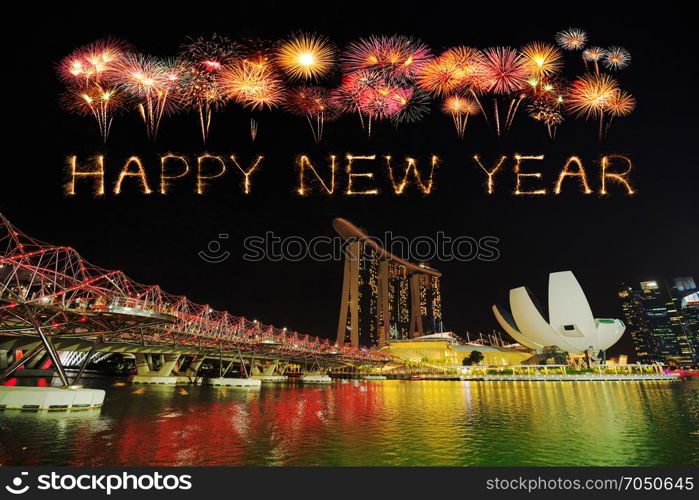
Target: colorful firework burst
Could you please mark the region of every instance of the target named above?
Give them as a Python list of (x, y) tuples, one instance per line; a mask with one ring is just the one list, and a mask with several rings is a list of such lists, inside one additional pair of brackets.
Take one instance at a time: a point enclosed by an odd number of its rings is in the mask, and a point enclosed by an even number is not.
[(241, 49), (241, 58), (249, 64), (257, 66), (271, 67), (274, 63), (275, 55), (277, 53), (278, 41), (258, 38), (247, 38), (240, 41)]
[[(522, 97), (514, 94), (525, 88), (529, 75), (529, 71), (526, 59), (515, 49), (508, 47), (495, 47), (484, 50), (484, 65), (486, 81), (486, 89), (494, 94), (498, 94), (513, 95), (511, 98), (505, 123), (508, 129), (513, 119)], [(500, 113), (498, 99), (493, 97), (493, 114), (497, 135), (501, 133)]]
[(289, 38), (278, 47), (275, 61), (287, 77), (292, 80), (318, 80), (327, 75), (334, 67), (336, 63), (336, 49), (327, 37), (315, 34), (299, 33)]
[(463, 139), (469, 116), (477, 114), (480, 110), (478, 103), (473, 100), (457, 95), (453, 95), (448, 97), (443, 101), (441, 109), (445, 114), (449, 114), (452, 118), (459, 138)]
[(125, 90), (137, 104), (137, 108), (145, 124), (148, 137), (152, 140), (156, 137), (162, 117), (166, 114), (174, 113), (181, 108), (182, 101), (180, 91), (181, 74), (179, 65), (176, 60), (160, 59), (142, 54), (126, 54), (119, 62), (109, 78), (123, 85)]
[(559, 49), (550, 44), (539, 42), (533, 42), (526, 45), (522, 48), (521, 53), (526, 62), (526, 65), (530, 74), (538, 78), (543, 78), (550, 77), (557, 73), (562, 69), (563, 65), (562, 55)]
[[(276, 107), (284, 102), (284, 86), (281, 80), (268, 65), (258, 65), (249, 63), (245, 61), (240, 61), (221, 71), (221, 83), (227, 97), (253, 112)], [(251, 140), (256, 140), (259, 123), (251, 116), (250, 127)]]
[(128, 50), (128, 44), (122, 41), (108, 38), (103, 40), (96, 41), (77, 49), (59, 63), (58, 71), (62, 80), (69, 85), (87, 85), (94, 82), (102, 82), (109, 74)]
[(75, 87), (70, 88), (62, 95), (60, 100), (61, 104), (67, 111), (80, 115), (90, 115), (96, 120), (101, 138), (106, 144), (110, 131), (114, 115), (124, 107), (126, 103), (125, 95), (118, 87), (101, 84), (95, 82), (87, 86)]
[(626, 68), (630, 64), (631, 56), (629, 52), (622, 47), (614, 46), (606, 50), (603, 63), (606, 68), (612, 70), (618, 70)]
[(599, 118), (599, 137), (601, 141), (604, 136), (604, 121), (605, 113), (608, 109), (609, 102), (614, 98), (618, 91), (618, 82), (608, 74), (587, 74), (572, 83), (567, 101), (568, 109), (578, 117), (585, 117), (586, 119), (595, 118)]
[(430, 110), (431, 99), (428, 93), (421, 89), (414, 86), (408, 86), (406, 87), (398, 87), (394, 90), (394, 94), (401, 104), (401, 110), (393, 117), (393, 121), (396, 125), (404, 123), (414, 123), (420, 121)]
[(271, 109), (281, 104), (284, 100), (284, 87), (280, 79), (267, 67), (254, 65), (244, 62), (238, 62), (221, 72), (221, 83), (227, 96), (245, 107), (254, 111), (260, 111), (266, 108)]
[(576, 28), (570, 28), (558, 32), (555, 37), (556, 41), (561, 48), (571, 51), (582, 50), (586, 45), (588, 38), (587, 33), (583, 30)]
[(344, 113), (357, 113), (359, 118), (363, 128), (364, 126), (363, 112), (361, 108), (362, 96), (365, 93), (375, 88), (383, 82), (382, 76), (376, 71), (366, 71), (362, 70), (344, 76), (340, 85), (335, 89), (330, 92), (337, 108)]
[(367, 38), (362, 38), (350, 44), (342, 57), (343, 66), (348, 73), (362, 70), (378, 71), (387, 78), (393, 80), (407, 80), (416, 77), (431, 58), (430, 49), (422, 42), (411, 37), (395, 35), (396, 36), (371, 36)]
[(416, 78), (417, 85), (424, 90), (438, 96), (444, 96), (466, 88), (480, 90), (485, 85), (486, 79), (483, 56), (479, 50), (468, 47), (460, 46), (448, 50), (436, 58), (426, 63)]
[(593, 63), (595, 71), (595, 73), (599, 74), (599, 62), (603, 60), (606, 56), (606, 50), (600, 47), (594, 46), (595, 47), (590, 47), (584, 50), (582, 53), (583, 60), (587, 63)]
[(547, 128), (548, 134), (552, 139), (555, 135), (556, 127), (561, 124), (564, 120), (563, 110), (562, 106), (563, 102), (561, 97), (551, 98), (542, 96), (532, 100), (527, 107), (527, 112), (532, 119), (542, 122)]
[(211, 123), (212, 112), (225, 102), (225, 97), (219, 79), (219, 75), (223, 68), (233, 63), (239, 56), (239, 46), (226, 37), (215, 34), (208, 38), (201, 37), (189, 40), (183, 45), (179, 55), (184, 80), (182, 86), (184, 103), (187, 107), (195, 109), (198, 113), (203, 142), (207, 141)]
[(618, 84), (616, 80), (609, 75), (605, 74), (594, 75), (592, 74), (587, 74), (575, 81), (571, 85), (567, 103), (568, 109), (578, 117), (592, 118), (596, 118), (603, 114), (609, 101), (616, 93), (618, 89)]
[(610, 115), (612, 117), (621, 117), (626, 116), (633, 112), (636, 106), (636, 100), (632, 95), (625, 91), (618, 89), (606, 103), (606, 110)]
[(495, 47), (484, 50), (484, 70), (486, 78), (488, 82), (488, 91), (498, 94), (511, 94), (525, 87), (529, 73), (525, 59), (514, 49), (509, 47)]
[(284, 107), (288, 111), (293, 114), (306, 118), (311, 130), (316, 144), (321, 141), (324, 129), (324, 125), (326, 121), (334, 120), (340, 115), (340, 111), (337, 107), (329, 92), (326, 88), (315, 86), (301, 86), (289, 90)]

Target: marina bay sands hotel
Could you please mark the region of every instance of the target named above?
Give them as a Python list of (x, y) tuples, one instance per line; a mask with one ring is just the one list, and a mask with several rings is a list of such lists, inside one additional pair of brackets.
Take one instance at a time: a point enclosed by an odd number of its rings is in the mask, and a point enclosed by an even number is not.
[(443, 331), (440, 286), (440, 272), (424, 264), (414, 264), (392, 254), (386, 250), (361, 229), (345, 219), (338, 218), (333, 221), (334, 230), (347, 242), (344, 261), (344, 274), (337, 337), (337, 344), (349, 343), (352, 347), (382, 345), (388, 341), (410, 339)]

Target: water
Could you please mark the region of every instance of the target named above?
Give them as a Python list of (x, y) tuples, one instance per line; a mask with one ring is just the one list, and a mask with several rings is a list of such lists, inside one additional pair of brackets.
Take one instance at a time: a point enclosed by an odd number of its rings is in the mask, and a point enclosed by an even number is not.
[(421, 465), (425, 466), (522, 465), (699, 465), (699, 381), (686, 382), (582, 383), (561, 382), (541, 383), (514, 382), (368, 381), (318, 387), (298, 385), (270, 386), (254, 392), (226, 388), (147, 386), (108, 386), (104, 408), (89, 412), (47, 413), (0, 412), (0, 465), (155, 465), (304, 465), (349, 466)]

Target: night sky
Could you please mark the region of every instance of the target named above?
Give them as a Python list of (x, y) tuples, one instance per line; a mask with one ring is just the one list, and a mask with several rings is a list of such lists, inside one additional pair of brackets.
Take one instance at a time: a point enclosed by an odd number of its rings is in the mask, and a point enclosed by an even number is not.
[[(545, 304), (547, 274), (572, 269), (585, 289), (596, 317), (621, 317), (616, 291), (618, 282), (692, 275), (699, 279), (697, 215), (698, 160), (696, 155), (697, 117), (695, 50), (688, 13), (665, 4), (645, 14), (624, 6), (599, 5), (596, 9), (576, 3), (575, 13), (544, 5), (495, 2), (465, 7), (467, 3), (389, 2), (327, 4), (317, 7), (260, 0), (244, 7), (231, 2), (220, 8), (211, 2), (186, 7), (136, 8), (110, 4), (111, 13), (94, 11), (94, 3), (26, 13), (27, 33), (6, 43), (5, 70), (16, 68), (18, 78), (6, 77), (4, 154), (0, 187), (0, 210), (23, 231), (42, 240), (76, 247), (86, 259), (102, 267), (121, 269), (138, 282), (160, 284), (164, 289), (233, 313), (327, 338), (335, 336), (342, 280), (342, 262), (242, 262), (243, 238), (271, 231), (280, 236), (333, 236), (332, 218), (345, 217), (376, 236), (388, 231), (404, 236), (497, 236), (501, 255), (497, 262), (431, 262), (441, 272), (445, 327), (459, 334), (498, 329), (489, 306), (503, 301), (509, 288), (527, 284)], [(159, 56), (174, 55), (186, 37), (218, 33), (233, 37), (280, 37), (298, 29), (328, 34), (341, 48), (361, 35), (397, 33), (419, 37), (437, 52), (454, 45), (518, 47), (532, 40), (553, 41), (554, 33), (569, 26), (586, 29), (593, 45), (623, 45), (634, 56), (630, 67), (616, 74), (622, 86), (639, 100), (633, 115), (616, 120), (603, 144), (598, 141), (595, 121), (567, 120), (550, 141), (543, 126), (520, 111), (509, 134), (498, 139), (479, 116), (470, 122), (463, 142), (456, 137), (451, 120), (433, 103), (433, 112), (421, 122), (395, 128), (388, 122), (376, 123), (370, 140), (361, 129), (355, 114), (326, 125), (325, 140), (316, 146), (304, 120), (280, 111), (259, 113), (259, 139), (252, 145), (248, 131), (250, 113), (232, 105), (214, 115), (209, 144), (202, 145), (194, 112), (164, 119), (156, 143), (147, 142), (141, 120), (133, 111), (116, 118), (108, 146), (101, 145), (93, 120), (66, 114), (58, 105), (57, 62), (77, 46), (108, 36), (125, 39), (144, 52)], [(433, 194), (423, 197), (413, 185), (403, 197), (394, 196), (382, 162), (370, 167), (383, 194), (373, 197), (344, 197), (347, 177), (338, 172), (338, 193), (331, 197), (318, 193), (301, 199), (294, 191), (298, 181), (293, 159), (307, 153), (319, 165), (332, 153), (341, 157), (349, 153), (415, 157), (425, 167), (432, 153), (441, 157)], [(635, 162), (631, 180), (638, 194), (628, 198), (620, 185), (610, 184), (611, 197), (581, 194), (575, 180), (568, 180), (561, 196), (515, 197), (512, 154), (545, 155), (545, 161), (527, 163), (527, 169), (544, 173), (541, 185), (550, 191), (567, 156), (578, 155), (584, 161), (593, 191), (599, 192), (599, 160), (603, 154), (624, 153)], [(259, 153), (266, 157), (247, 197), (241, 193), (240, 176), (234, 172), (213, 183), (205, 196), (195, 196), (193, 176), (177, 184), (168, 197), (158, 194), (159, 155), (172, 151), (192, 158), (204, 152), (237, 156), (246, 163)], [(99, 152), (106, 155), (108, 188), (112, 185), (127, 156), (139, 155), (150, 175), (155, 195), (140, 195), (134, 182), (125, 183), (121, 196), (90, 197), (88, 183), (78, 184), (76, 197), (64, 196), (65, 156), (75, 153), (82, 161)], [(485, 195), (484, 176), (470, 158), (478, 153), (488, 165), (502, 154), (510, 157), (497, 179), (494, 196)], [(231, 234), (225, 246), (233, 256), (217, 266), (202, 261), (197, 253), (221, 232)], [(584, 71), (578, 54), (566, 53), (566, 74), (570, 79)], [(628, 333), (611, 353), (632, 351)]]

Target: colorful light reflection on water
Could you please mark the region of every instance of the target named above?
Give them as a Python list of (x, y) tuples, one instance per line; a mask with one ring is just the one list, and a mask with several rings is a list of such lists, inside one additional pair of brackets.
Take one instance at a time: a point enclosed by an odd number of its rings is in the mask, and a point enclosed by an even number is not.
[(578, 383), (521, 383), (410, 381), (377, 381), (333, 384), (327, 387), (292, 385), (264, 387), (259, 393), (226, 388), (108, 385), (106, 402), (102, 410), (67, 414), (0, 412), (0, 465), (322, 465), (327, 466), (442, 465), (699, 465), (699, 381), (688, 382)]

